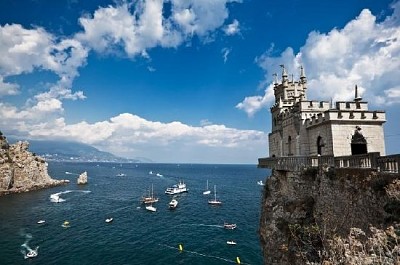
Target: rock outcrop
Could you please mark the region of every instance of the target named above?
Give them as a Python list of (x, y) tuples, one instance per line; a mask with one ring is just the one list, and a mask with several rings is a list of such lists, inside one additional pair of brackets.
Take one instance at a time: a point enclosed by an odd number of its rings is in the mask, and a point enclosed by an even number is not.
[(81, 173), (78, 178), (77, 180), (77, 184), (80, 185), (82, 185), (87, 184), (88, 180), (87, 172), (86, 171), (82, 173)]
[(399, 174), (382, 173), (368, 169), (355, 169), (309, 168), (300, 172), (280, 171), (275, 170), (267, 180), (263, 193), (262, 205), (259, 230), (265, 264), (375, 264), (400, 264), (400, 229), (397, 224), (400, 219), (400, 178)]
[(25, 192), (45, 188), (61, 185), (69, 182), (65, 180), (56, 180), (49, 177), (47, 169), (48, 165), (44, 159), (28, 151), (29, 143), (25, 141), (24, 142), (20, 141), (14, 144), (9, 145), (5, 137), (0, 131), (0, 196), (5, 194)]

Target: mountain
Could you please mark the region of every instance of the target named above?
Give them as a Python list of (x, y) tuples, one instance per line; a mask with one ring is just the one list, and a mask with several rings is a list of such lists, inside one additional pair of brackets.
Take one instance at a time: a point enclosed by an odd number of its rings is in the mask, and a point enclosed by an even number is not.
[[(137, 159), (131, 159), (119, 157), (114, 155), (110, 153), (101, 151), (89, 145), (75, 142), (60, 141), (42, 140), (27, 140), (29, 143), (29, 147), (30, 151), (35, 153), (43, 157), (48, 161), (59, 161), (82, 162), (106, 162), (129, 163), (137, 163), (146, 162), (149, 160), (144, 158), (144, 161)], [(19, 139), (12, 139), (8, 138), (9, 143), (17, 142)]]

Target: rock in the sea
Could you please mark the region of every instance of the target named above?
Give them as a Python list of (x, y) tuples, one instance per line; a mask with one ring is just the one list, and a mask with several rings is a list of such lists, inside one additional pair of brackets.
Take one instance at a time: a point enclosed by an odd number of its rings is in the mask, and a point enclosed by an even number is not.
[(88, 180), (87, 172), (86, 171), (82, 173), (81, 173), (78, 178), (77, 180), (77, 184), (81, 185), (86, 184), (87, 184)]
[(39, 189), (61, 185), (67, 182), (64, 180), (57, 180), (53, 179), (49, 176), (47, 168), (48, 166), (47, 162), (41, 157), (28, 151), (29, 143), (26, 141), (20, 141), (14, 144), (9, 145), (5, 136), (0, 131), (0, 196), (5, 194), (26, 192)]

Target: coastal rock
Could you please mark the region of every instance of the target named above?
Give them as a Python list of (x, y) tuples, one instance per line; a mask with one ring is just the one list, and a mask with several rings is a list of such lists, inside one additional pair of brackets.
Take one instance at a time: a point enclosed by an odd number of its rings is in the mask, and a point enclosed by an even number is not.
[(80, 185), (87, 184), (88, 180), (87, 172), (86, 171), (82, 173), (81, 173), (78, 178), (77, 180), (77, 184)]
[(9, 145), (5, 136), (0, 131), (0, 196), (5, 194), (26, 192), (60, 185), (67, 183), (65, 180), (57, 180), (53, 179), (49, 176), (47, 168), (48, 166), (47, 162), (41, 157), (28, 151), (29, 143), (25, 141), (20, 141), (14, 144)]
[[(369, 264), (400, 264), (400, 258), (396, 251), (400, 246), (392, 239), (400, 236), (400, 229), (397, 224), (400, 220), (400, 175), (379, 172), (369, 169), (323, 169), (309, 168), (297, 172), (274, 170), (266, 182), (263, 193), (259, 232), (265, 264)], [(368, 260), (374, 260), (377, 256), (388, 261), (388, 263), (368, 263)], [(375, 238), (382, 238), (383, 234), (387, 237), (380, 241)], [(389, 242), (383, 246), (380, 242)], [(344, 252), (352, 254), (343, 256)], [(380, 248), (384, 254), (378, 253)]]

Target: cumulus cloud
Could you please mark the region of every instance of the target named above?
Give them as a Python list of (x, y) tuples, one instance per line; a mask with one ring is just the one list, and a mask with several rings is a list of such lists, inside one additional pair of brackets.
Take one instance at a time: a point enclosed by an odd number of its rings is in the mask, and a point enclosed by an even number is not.
[[(216, 125), (210, 124), (199, 127), (192, 126), (176, 121), (165, 123), (153, 121), (149, 121), (133, 114), (125, 113), (115, 116), (108, 120), (94, 123), (82, 122), (71, 124), (67, 124), (63, 118), (52, 119), (45, 122), (32, 124), (10, 123), (10, 119), (12, 119), (12, 114), (16, 115), (16, 110), (11, 108), (7, 119), (0, 120), (0, 127), (4, 127), (7, 123), (8, 130), (17, 131), (24, 134), (25, 138), (42, 139), (61, 139), (70, 140), (71, 138), (83, 143), (94, 145), (106, 151), (125, 156), (131, 157), (145, 153), (147, 148), (157, 148), (158, 153), (152, 154), (155, 160), (159, 154), (162, 157), (169, 157), (174, 153), (174, 149), (181, 148), (199, 150), (206, 148), (212, 150), (220, 152), (224, 150), (229, 153), (232, 148), (239, 148), (244, 152), (251, 152), (258, 149), (265, 144), (267, 137), (265, 133), (254, 130), (240, 130), (227, 127), (223, 125)], [(0, 105), (0, 114), (3, 115), (7, 108)], [(188, 157), (180, 157), (181, 161), (187, 161)]]
[(225, 34), (229, 36), (239, 34), (240, 32), (239, 21), (235, 19), (231, 24), (225, 26), (223, 30), (224, 30)]
[(400, 103), (400, 96), (398, 92), (400, 61), (400, 1), (393, 6), (393, 15), (386, 17), (382, 22), (377, 22), (375, 17), (369, 10), (365, 9), (354, 19), (346, 24), (342, 29), (332, 29), (329, 33), (311, 32), (308, 36), (305, 44), (297, 54), (289, 47), (277, 57), (271, 56), (271, 48), (255, 60), (259, 66), (265, 70), (265, 78), (260, 84), (267, 87), (263, 96), (248, 97), (236, 106), (251, 115), (263, 108), (270, 106), (273, 100), (272, 93), (272, 74), (278, 71), (280, 64), (285, 64), (289, 72), (299, 76), (299, 68), (302, 64), (307, 71), (308, 85), (308, 98), (320, 100), (351, 100), (354, 96), (354, 86), (357, 84), (365, 100), (369, 100), (372, 104), (381, 105), (387, 105)]

